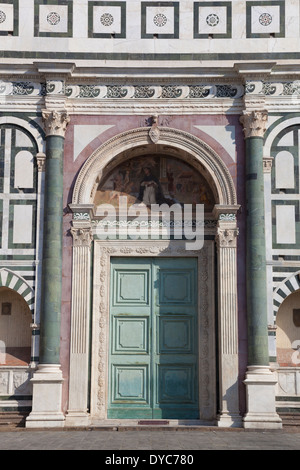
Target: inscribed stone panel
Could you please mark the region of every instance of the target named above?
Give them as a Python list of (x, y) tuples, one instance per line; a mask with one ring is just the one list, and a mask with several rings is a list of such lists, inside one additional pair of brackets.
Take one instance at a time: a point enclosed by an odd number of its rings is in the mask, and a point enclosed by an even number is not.
[(269, 37), (270, 33), (276, 36), (281, 37), (285, 35), (285, 3), (281, 0), (276, 1), (247, 2), (247, 37)]
[(63, 37), (72, 37), (72, 7), (73, 5), (71, 1), (65, 1), (59, 2), (55, 0), (50, 0), (46, 3), (42, 0), (35, 0), (35, 36), (46, 36), (50, 37), (54, 36)]
[(121, 2), (101, 1), (93, 1), (88, 4), (89, 11), (88, 14), (89, 21), (88, 32), (89, 37), (97, 37), (108, 38), (112, 36), (119, 38), (126, 38), (126, 2), (122, 1)]
[(141, 34), (142, 38), (152, 38), (154, 34), (159, 38), (179, 38), (179, 2), (142, 2), (141, 7), (141, 11), (142, 15), (141, 20)]
[(195, 2), (194, 7), (194, 38), (205, 38), (212, 34), (214, 38), (221, 38), (231, 37), (231, 2)]
[(2, 0), (0, 3), (0, 35), (12, 34), (16, 37), (18, 34), (18, 27), (19, 5), (19, 0)]
[(13, 31), (14, 23), (14, 6), (11, 4), (6, 4), (0, 3), (0, 31)]

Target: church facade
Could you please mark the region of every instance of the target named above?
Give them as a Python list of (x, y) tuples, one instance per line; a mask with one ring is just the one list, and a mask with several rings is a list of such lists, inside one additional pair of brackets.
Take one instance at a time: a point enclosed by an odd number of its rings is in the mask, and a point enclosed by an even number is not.
[[(0, 225), (0, 411), (27, 411), (27, 428), (78, 427), (162, 422), (166, 425), (192, 424), (257, 429), (281, 429), (283, 412), (299, 412), (300, 388), (300, 242), (299, 236), (300, 36), (300, 7), (297, 0), (166, 1), (0, 0)], [(201, 239), (196, 239), (201, 206)], [(192, 209), (187, 225), (185, 208)]]

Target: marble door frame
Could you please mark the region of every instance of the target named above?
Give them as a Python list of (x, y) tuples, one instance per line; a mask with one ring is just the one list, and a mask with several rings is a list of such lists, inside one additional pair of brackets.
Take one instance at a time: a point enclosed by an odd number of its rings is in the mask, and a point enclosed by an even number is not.
[(198, 261), (198, 310), (199, 332), (199, 389), (200, 419), (204, 421), (212, 421), (216, 415), (216, 387), (215, 356), (214, 273), (214, 241), (206, 241), (202, 250), (192, 251), (186, 251), (184, 242), (165, 240), (161, 241), (145, 240), (138, 240), (132, 241), (124, 240), (106, 241), (94, 240), (94, 266), (92, 336), (91, 411), (91, 418), (105, 420), (107, 416), (108, 370), (109, 326), (110, 302), (110, 260), (111, 256), (122, 257), (196, 257)]
[[(241, 426), (241, 418), (239, 414), (238, 370), (237, 267), (237, 238), (238, 232), (236, 215), (239, 208), (233, 181), (227, 168), (221, 158), (206, 144), (195, 136), (176, 129), (156, 127), (156, 145), (151, 139), (149, 128), (134, 129), (114, 137), (105, 143), (91, 155), (82, 168), (75, 183), (71, 208), (73, 215), (71, 231), (73, 238), (72, 298), (69, 397), (69, 406), (65, 424), (86, 425), (92, 417), (106, 420), (107, 386), (107, 374), (109, 291), (108, 293), (110, 256), (166, 256), (198, 256), (199, 266), (203, 267), (207, 257), (207, 273), (204, 269), (199, 276), (199, 292), (207, 284), (207, 293), (200, 298), (199, 306), (200, 322), (200, 334), (209, 333), (207, 339), (202, 338), (200, 342), (200, 362), (203, 381), (200, 388), (200, 403), (201, 419), (210, 420), (214, 417), (218, 426)], [(196, 252), (186, 251), (181, 240), (165, 240), (161, 241), (145, 240), (138, 241), (118, 240), (106, 241), (94, 240), (92, 227), (94, 217), (93, 196), (105, 169), (113, 167), (125, 158), (130, 158), (142, 151), (149, 153), (159, 145), (168, 156), (176, 153), (177, 158), (182, 158), (204, 174), (213, 189), (217, 202), (212, 215), (216, 226), (214, 233), (215, 240), (206, 240), (204, 248)], [(217, 247), (217, 260), (218, 284), (217, 288), (218, 308), (218, 335), (212, 334), (215, 329), (212, 321), (213, 315), (206, 315), (205, 312), (215, 312), (214, 301), (213, 264), (215, 243)], [(91, 403), (88, 411), (89, 354), (90, 356), (89, 325), (92, 320), (93, 336), (91, 341)], [(216, 390), (216, 378), (213, 339), (216, 335), (218, 339), (218, 347), (219, 391)], [(91, 248), (93, 244), (94, 277), (91, 284)], [(219, 394), (219, 409), (216, 410), (216, 393)], [(90, 307), (91, 295), (93, 295), (93, 304), (90, 318)]]

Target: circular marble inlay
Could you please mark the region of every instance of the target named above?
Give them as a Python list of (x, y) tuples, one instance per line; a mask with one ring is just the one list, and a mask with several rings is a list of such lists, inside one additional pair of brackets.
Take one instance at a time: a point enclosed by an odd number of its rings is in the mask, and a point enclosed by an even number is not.
[(50, 12), (47, 16), (47, 21), (50, 25), (54, 26), (58, 24), (59, 23), (61, 19), (59, 14), (55, 12)]
[(212, 27), (216, 26), (219, 22), (220, 21), (218, 15), (217, 15), (213, 13), (214, 14), (209, 14), (206, 19), (207, 24)]
[(155, 15), (153, 19), (154, 24), (159, 27), (164, 27), (167, 22), (167, 18), (164, 14), (160, 13), (159, 13)]
[(0, 10), (0, 23), (3, 23), (6, 19), (6, 15), (4, 11)]
[(268, 13), (264, 13), (259, 16), (259, 21), (261, 25), (266, 26), (270, 25), (271, 24), (273, 19), (271, 15)]
[(113, 16), (109, 13), (105, 13), (100, 17), (100, 21), (102, 25), (107, 26), (111, 26), (113, 24), (114, 20)]

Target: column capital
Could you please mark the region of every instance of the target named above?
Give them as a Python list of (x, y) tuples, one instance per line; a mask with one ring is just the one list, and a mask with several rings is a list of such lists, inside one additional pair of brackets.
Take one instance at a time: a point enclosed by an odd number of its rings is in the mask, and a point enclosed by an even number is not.
[(90, 225), (85, 225), (79, 224), (81, 225), (74, 225), (74, 223), (70, 230), (71, 234), (73, 238), (73, 246), (76, 247), (84, 246), (89, 248), (90, 247), (93, 240), (93, 237), (92, 230)]
[(36, 158), (37, 162), (38, 172), (43, 172), (45, 171), (45, 167), (46, 155), (43, 153), (37, 153)]
[(218, 249), (219, 248), (236, 248), (237, 246), (237, 237), (239, 233), (239, 229), (236, 227), (218, 227), (217, 229), (216, 240)]
[(42, 110), (42, 116), (45, 128), (46, 136), (59, 136), (64, 137), (68, 123), (70, 122), (70, 118), (66, 110), (59, 111), (55, 110), (54, 111), (46, 110)]
[(263, 169), (264, 173), (271, 173), (273, 162), (274, 158), (272, 157), (263, 157)]
[(263, 137), (266, 130), (266, 125), (268, 117), (268, 113), (267, 110), (254, 110), (249, 112), (244, 111), (241, 117), (240, 116), (240, 121), (243, 126), (244, 134), (246, 139), (250, 137)]

